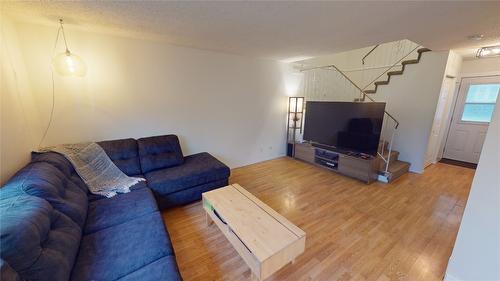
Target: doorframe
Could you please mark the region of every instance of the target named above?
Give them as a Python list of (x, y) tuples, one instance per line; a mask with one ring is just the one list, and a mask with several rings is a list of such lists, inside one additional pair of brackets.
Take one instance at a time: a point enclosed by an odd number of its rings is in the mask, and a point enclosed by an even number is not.
[[(429, 141), (425, 157), (424, 167), (437, 163), (441, 158), (441, 148), (446, 137), (448, 123), (449, 117), (450, 119), (449, 113), (454, 111), (453, 110), (457, 88), (460, 84), (459, 80), (454, 76), (449, 75), (445, 75), (439, 95), (434, 118), (430, 134)], [(439, 129), (438, 138), (432, 149), (433, 150), (430, 161), (428, 161), (428, 154), (434, 129), (435, 122), (437, 117), (436, 117), (439, 107), (441, 103), (441, 98), (443, 94), (443, 89), (448, 80), (451, 82), (449, 91), (447, 101), (448, 106), (441, 112), (441, 117), (446, 116), (446, 118), (441, 118), (441, 124)]]
[(452, 105), (452, 106), (449, 113), (447, 123), (445, 130), (445, 135), (444, 142), (442, 139), (442, 145), (441, 150), (438, 154), (439, 160), (443, 158), (445, 150), (449, 135), (449, 130), (451, 129), (451, 125), (453, 121), (453, 116), (454, 116), (457, 103), (459, 94), (461, 89), (463, 86), (463, 79), (466, 78), (473, 78), (471, 77), (460, 77), (460, 79), (455, 83), (459, 83), (458, 87), (455, 87), (455, 91), (453, 96)]
[(455, 112), (457, 104), (460, 91), (462, 89), (463, 85), (463, 81), (464, 79), (473, 78), (486, 78), (499, 77), (500, 79), (500, 74), (490, 74), (492, 75), (484, 74), (477, 74), (479, 75), (475, 75), (461, 76), (460, 79), (459, 85), (456, 89), (454, 94), (452, 104), (453, 102), (453, 106), (450, 112), (448, 119), (447, 125), (445, 131), (445, 135), (446, 137), (443, 144), (442, 148), (440, 152), (440, 157), (438, 158), (442, 159), (444, 155), (445, 148), (448, 141), (449, 133), (450, 128), (451, 130), (451, 125), (453, 121), (453, 117), (455, 114)]

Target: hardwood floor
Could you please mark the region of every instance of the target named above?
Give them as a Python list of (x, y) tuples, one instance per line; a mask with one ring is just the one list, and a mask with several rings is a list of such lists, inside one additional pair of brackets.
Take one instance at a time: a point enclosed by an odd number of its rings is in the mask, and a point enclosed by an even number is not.
[[(369, 185), (290, 158), (280, 158), (232, 170), (230, 182), (239, 184), (305, 231), (307, 235), (305, 252), (297, 258), (295, 263), (284, 267), (266, 280), (442, 280), (454, 243), (475, 170), (439, 163), (428, 167), (423, 175), (407, 174), (390, 184), (374, 183)], [(201, 202), (165, 211), (163, 215), (175, 250), (178, 264), (184, 280), (250, 280), (250, 270), (215, 225), (207, 228)]]

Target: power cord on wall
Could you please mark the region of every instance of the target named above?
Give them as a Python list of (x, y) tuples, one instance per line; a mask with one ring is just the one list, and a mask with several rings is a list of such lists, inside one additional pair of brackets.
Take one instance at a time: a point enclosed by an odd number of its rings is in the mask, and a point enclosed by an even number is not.
[[(43, 142), (44, 141), (51, 126), (53, 118), (55, 106), (55, 90), (54, 71), (52, 65), (50, 68), (51, 73), (52, 91), (52, 102), (50, 114), (49, 121), (45, 130), (42, 136), (38, 145), (38, 149), (40, 150)], [(60, 26), (57, 32), (56, 39), (54, 45), (52, 56), (53, 57), (54, 57), (58, 41), (61, 31), (63, 32), (63, 35), (66, 47), (67, 49), (66, 39), (64, 35), (64, 32), (62, 24), (62, 19), (60, 22)]]
[(54, 113), (55, 103), (55, 89), (54, 74), (52, 69), (51, 67), (51, 71), (52, 89), (52, 102), (50, 114), (49, 121), (40, 141), (38, 145), (38, 149), (40, 150), (42, 144), (45, 139), (50, 127), (51, 127), (52, 122)]

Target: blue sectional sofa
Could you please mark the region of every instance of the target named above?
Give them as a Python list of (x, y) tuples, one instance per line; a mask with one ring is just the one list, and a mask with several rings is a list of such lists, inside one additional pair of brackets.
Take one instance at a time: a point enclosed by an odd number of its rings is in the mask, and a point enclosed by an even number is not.
[(228, 167), (206, 152), (183, 157), (176, 135), (169, 135), (148, 138), (105, 141), (99, 143), (117, 166), (127, 175), (144, 177), (146, 181), (135, 185), (131, 192), (107, 198), (91, 194), (70, 163), (63, 156), (56, 153), (33, 154), (31, 162), (12, 177), (0, 190), (0, 254), (1, 280), (7, 281), (14, 280), (140, 280), (148, 281), (167, 280), (181, 280), (170, 239), (162, 219), (160, 209), (188, 203), (200, 199), (202, 192), (227, 185), (230, 171)]

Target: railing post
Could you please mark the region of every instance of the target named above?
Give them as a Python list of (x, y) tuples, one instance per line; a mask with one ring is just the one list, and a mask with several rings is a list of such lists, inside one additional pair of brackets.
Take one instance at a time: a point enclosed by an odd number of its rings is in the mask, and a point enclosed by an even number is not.
[(394, 137), (396, 129), (394, 129), (393, 131), (392, 129), (391, 139), (389, 143), (389, 146), (387, 158), (386, 165), (384, 173), (387, 174), (388, 172), (390, 161), (392, 149)]

